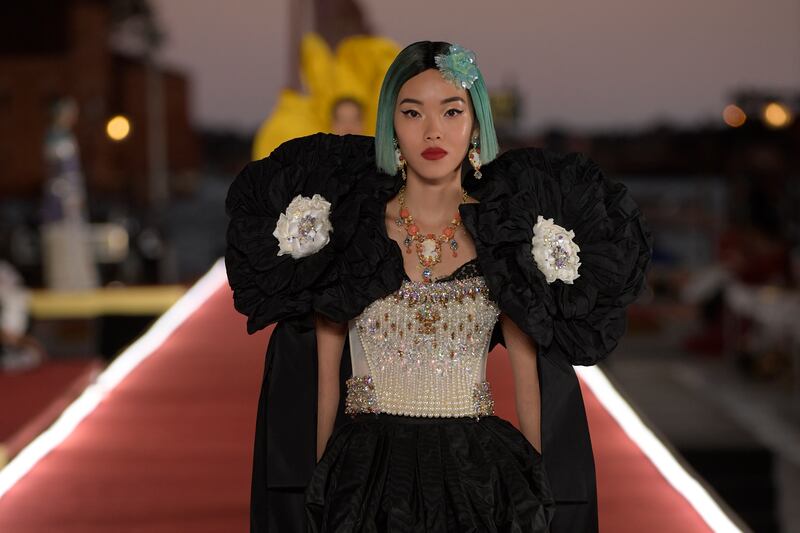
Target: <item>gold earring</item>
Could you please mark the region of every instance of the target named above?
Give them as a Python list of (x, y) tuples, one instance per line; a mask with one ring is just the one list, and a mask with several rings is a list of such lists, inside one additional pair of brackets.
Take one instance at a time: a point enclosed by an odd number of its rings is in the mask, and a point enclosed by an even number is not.
[[(407, 178), (406, 173), (406, 162), (403, 156), (399, 155), (399, 159), (401, 163), (400, 168), (403, 181), (406, 181)], [(398, 152), (399, 153), (399, 149)]]
[(481, 179), (482, 175), (480, 171), (481, 164), (480, 157), (480, 153), (479, 149), (477, 145), (478, 141), (477, 137), (472, 137), (472, 147), (469, 151), (468, 157), (471, 164), (474, 170), (474, 175), (475, 179)]
[(407, 178), (406, 173), (406, 162), (400, 151), (396, 138), (393, 138), (393, 144), (395, 148), (395, 159), (397, 168), (401, 171), (401, 175), (404, 182)]

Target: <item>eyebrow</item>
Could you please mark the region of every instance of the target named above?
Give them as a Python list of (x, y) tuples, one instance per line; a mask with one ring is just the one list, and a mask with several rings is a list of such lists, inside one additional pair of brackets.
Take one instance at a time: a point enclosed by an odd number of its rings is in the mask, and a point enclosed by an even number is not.
[[(464, 99), (459, 96), (455, 96), (446, 98), (441, 101), (441, 104), (452, 102), (459, 101), (463, 103), (466, 103)], [(423, 102), (415, 99), (409, 98), (405, 98), (397, 105), (400, 105), (405, 103), (409, 103), (423, 105)]]

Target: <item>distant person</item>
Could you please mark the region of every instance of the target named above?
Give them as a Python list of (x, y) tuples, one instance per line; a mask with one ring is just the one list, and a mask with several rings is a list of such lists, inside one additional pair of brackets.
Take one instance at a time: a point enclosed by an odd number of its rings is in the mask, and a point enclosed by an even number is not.
[(332, 107), (331, 120), (332, 132), (338, 135), (352, 134), (359, 135), (364, 135), (363, 118), (363, 106), (359, 101), (353, 98), (345, 97), (337, 100)]
[(44, 348), (32, 337), (27, 334), (29, 319), (29, 292), (23, 283), (22, 278), (13, 266), (7, 262), (0, 260), (0, 370), (7, 372), (17, 372), (37, 367), (45, 358)]
[(271, 111), (259, 127), (253, 140), (250, 158), (257, 160), (264, 158), (285, 141), (318, 132), (328, 132), (342, 135), (349, 134), (373, 135), (381, 83), (389, 66), (399, 51), (397, 44), (383, 37), (367, 35), (354, 35), (343, 38), (333, 50), (322, 36), (313, 32), (303, 35), (299, 52), (299, 68), (304, 90), (288, 88), (281, 90)]
[(80, 161), (79, 147), (72, 130), (78, 118), (78, 106), (74, 99), (66, 97), (55, 102), (51, 110), (51, 122), (44, 141), (44, 154), (47, 176), (44, 186), (41, 213), (41, 231), (44, 283), (47, 288), (55, 290), (83, 290), (95, 288), (99, 283), (99, 276), (90, 245), (90, 229), (88, 221), (85, 183)]

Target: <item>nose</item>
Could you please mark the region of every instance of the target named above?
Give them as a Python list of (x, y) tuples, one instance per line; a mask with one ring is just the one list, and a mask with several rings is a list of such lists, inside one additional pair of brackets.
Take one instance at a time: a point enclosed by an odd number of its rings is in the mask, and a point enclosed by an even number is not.
[(425, 139), (428, 141), (437, 140), (441, 140), (441, 130), (439, 122), (435, 118), (427, 121), (426, 129), (425, 134)]

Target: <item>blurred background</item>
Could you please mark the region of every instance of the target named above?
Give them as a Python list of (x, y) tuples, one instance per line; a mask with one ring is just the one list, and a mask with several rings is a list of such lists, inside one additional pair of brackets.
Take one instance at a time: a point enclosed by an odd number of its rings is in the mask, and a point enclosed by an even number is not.
[(3, 348), (0, 392), (0, 466), (58, 415), (59, 409), (177, 299), (224, 253), (226, 219), (223, 203), (229, 183), (248, 160), (265, 156), (284, 139), (319, 131), (373, 133), (375, 100), (384, 71), (401, 47), (417, 40), (448, 40), (474, 50), (490, 91), (502, 150), (527, 145), (587, 153), (613, 178), (626, 183), (641, 206), (656, 238), (648, 292), (630, 309), (628, 335), (603, 367), (639, 413), (754, 531), (800, 531), (800, 263), (800, 4), (794, 0), (755, 2), (707, 0), (573, 2), (316, 0), (33, 0), (5, 3), (0, 10), (0, 298)]

